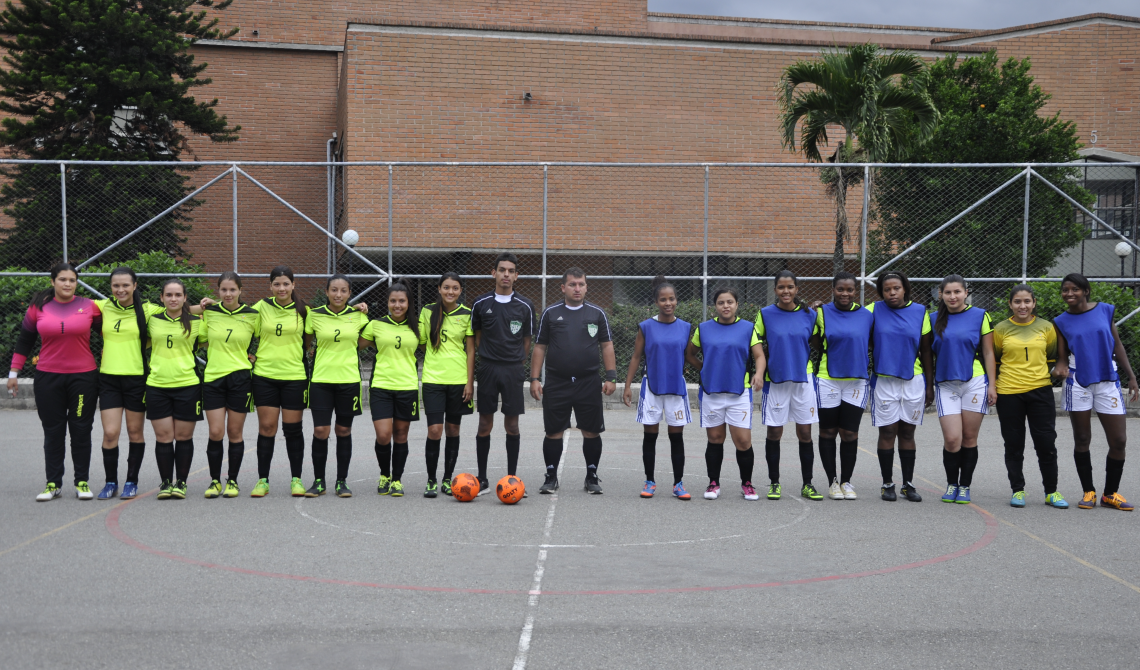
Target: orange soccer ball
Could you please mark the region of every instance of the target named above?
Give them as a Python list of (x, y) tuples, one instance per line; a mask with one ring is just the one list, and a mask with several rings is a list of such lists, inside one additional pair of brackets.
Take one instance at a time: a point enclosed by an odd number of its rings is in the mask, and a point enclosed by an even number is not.
[(455, 476), (452, 481), (452, 493), (456, 500), (463, 502), (469, 502), (475, 499), (481, 489), (478, 480), (475, 476), (468, 473), (462, 473)]
[(525, 486), (522, 480), (513, 475), (509, 475), (499, 480), (496, 492), (499, 499), (506, 504), (514, 504), (518, 502), (523, 498), (525, 491)]

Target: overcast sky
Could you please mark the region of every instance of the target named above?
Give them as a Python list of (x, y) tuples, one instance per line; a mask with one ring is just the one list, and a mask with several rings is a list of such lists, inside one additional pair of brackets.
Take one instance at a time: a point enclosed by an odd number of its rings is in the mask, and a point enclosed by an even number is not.
[(836, 2), (832, 0), (797, 0), (793, 2), (764, 0), (649, 0), (649, 10), (659, 12), (781, 19), (979, 29), (992, 29), (1039, 22), (1097, 12), (1140, 16), (1140, 0), (954, 0), (939, 2), (917, 2), (913, 0), (858, 0), (854, 2)]

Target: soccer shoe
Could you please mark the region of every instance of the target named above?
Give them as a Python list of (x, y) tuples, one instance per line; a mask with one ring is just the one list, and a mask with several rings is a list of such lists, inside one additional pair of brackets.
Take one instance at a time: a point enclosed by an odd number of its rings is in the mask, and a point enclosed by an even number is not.
[(559, 481), (556, 474), (551, 470), (548, 469), (544, 482), (540, 488), (539, 493), (542, 494), (550, 494), (556, 492), (559, 487)]
[(643, 488), (640, 494), (641, 498), (652, 498), (655, 492), (656, 486), (655, 482), (651, 480), (646, 480)]
[(767, 492), (767, 498), (770, 500), (777, 500), (781, 499), (782, 495), (782, 489), (780, 483), (773, 483), (769, 485)]
[[(225, 489), (223, 493), (223, 497), (228, 498), (234, 498), (239, 496), (240, 492), (239, 488), (235, 480), (229, 479), (226, 484)], [(268, 493), (268, 483), (266, 480), (265, 485), (265, 492)]]
[(922, 498), (913, 484), (908, 482), (903, 485), (899, 493), (904, 496), (908, 501), (915, 502), (921, 502)]
[(710, 482), (704, 493), (704, 498), (708, 500), (715, 500), (719, 497), (720, 487), (716, 481), (710, 481)]
[(348, 498), (352, 497), (352, 492), (344, 480), (337, 480), (335, 483), (335, 491), (337, 496), (343, 498)]
[(323, 479), (315, 479), (312, 485), (305, 493), (305, 497), (312, 498), (325, 495), (326, 491), (326, 486)]
[(294, 476), (291, 481), (291, 497), (303, 497), (306, 495), (305, 488), (301, 479)]
[(599, 495), (603, 493), (602, 487), (600, 485), (600, 477), (594, 472), (589, 472), (588, 470), (584, 483), (584, 488), (589, 494)]
[(1068, 503), (1059, 492), (1054, 492), (1046, 495), (1046, 504), (1059, 509), (1066, 509), (1070, 506)]
[(389, 495), (392, 481), (390, 477), (383, 475), (378, 479), (377, 490), (378, 495)]
[(219, 497), (222, 492), (222, 485), (220, 481), (215, 479), (214, 481), (213, 479), (203, 495), (207, 499), (213, 499)]
[(891, 484), (884, 484), (881, 488), (881, 499), (885, 501), (897, 501), (897, 496), (895, 490), (895, 486), (892, 482)]
[[(269, 491), (269, 484), (267, 478), (262, 478), (257, 481), (253, 490), (251, 490), (250, 497), (260, 498), (261, 497), (265, 497)], [(236, 482), (231, 481), (236, 494), (237, 487)], [(227, 495), (229, 491), (229, 485), (227, 485)]]
[(1095, 490), (1090, 491), (1085, 491), (1081, 500), (1078, 504), (1078, 509), (1091, 509), (1096, 506), (1097, 498)]
[(172, 497), (173, 483), (169, 480), (163, 480), (160, 484), (159, 490), (155, 499), (162, 500), (168, 499)]
[(137, 497), (137, 483), (133, 482), (126, 482), (123, 487), (121, 496), (120, 497), (121, 500), (128, 500)]
[(679, 482), (673, 486), (673, 495), (677, 498), (681, 500), (690, 500), (691, 496), (684, 487), (683, 482)]
[(87, 481), (81, 481), (75, 484), (77, 498), (81, 500), (90, 500), (94, 498), (94, 496)]
[(453, 496), (452, 489), (451, 478), (445, 478), (440, 484), (440, 491), (442, 495), (449, 497)]
[(813, 485), (809, 483), (810, 484), (804, 484), (801, 490), (801, 496), (811, 500), (823, 500), (823, 495), (818, 492)]
[(177, 480), (172, 487), (170, 493), (170, 497), (174, 499), (185, 499), (187, 492), (187, 483), (183, 480)]
[(834, 500), (840, 500), (844, 499), (844, 494), (838, 480), (834, 480), (829, 487), (829, 497)]
[(1101, 506), (1113, 508), (1122, 511), (1133, 511), (1133, 505), (1127, 501), (1123, 496), (1118, 493), (1115, 493), (1111, 496), (1102, 496), (1101, 501)]
[(48, 483), (43, 492), (37, 495), (36, 501), (43, 502), (52, 500), (61, 496), (61, 490), (53, 483)]
[(480, 496), (485, 495), (491, 492), (491, 488), (489, 482), (486, 478), (478, 478), (478, 481), (480, 488), (477, 495)]
[(438, 494), (438, 485), (436, 481), (432, 479), (428, 481), (425, 487), (424, 496), (426, 498), (436, 498)]
[(389, 491), (389, 495), (393, 497), (404, 497), (404, 488), (400, 480), (392, 480)]
[(853, 487), (849, 482), (846, 482), (841, 485), (843, 492), (845, 500), (857, 500), (857, 495)]
[(118, 492), (118, 487), (116, 482), (107, 482), (98, 495), (98, 500), (106, 500), (115, 498)]
[(947, 503), (953, 503), (956, 501), (958, 493), (958, 487), (955, 485), (947, 485), (946, 492), (941, 496), (941, 501)]
[(759, 496), (752, 483), (750, 481), (742, 483), (742, 493), (745, 500), (752, 501), (759, 500)]
[(970, 487), (966, 486), (960, 486), (958, 492), (955, 502), (959, 504), (970, 504), (971, 500), (970, 491)]
[(1026, 506), (1025, 491), (1021, 490), (1013, 493), (1010, 500), (1010, 507), (1023, 508)]

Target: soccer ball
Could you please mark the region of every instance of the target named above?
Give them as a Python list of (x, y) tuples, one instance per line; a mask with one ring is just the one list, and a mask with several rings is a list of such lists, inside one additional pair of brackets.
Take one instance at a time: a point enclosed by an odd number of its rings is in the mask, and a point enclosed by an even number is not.
[(481, 489), (478, 480), (475, 476), (468, 473), (462, 473), (455, 476), (452, 481), (452, 492), (455, 499), (461, 502), (469, 502), (475, 499)]
[(521, 479), (513, 475), (509, 475), (498, 481), (496, 492), (498, 497), (504, 504), (514, 504), (518, 502), (522, 499), (525, 492), (525, 486)]

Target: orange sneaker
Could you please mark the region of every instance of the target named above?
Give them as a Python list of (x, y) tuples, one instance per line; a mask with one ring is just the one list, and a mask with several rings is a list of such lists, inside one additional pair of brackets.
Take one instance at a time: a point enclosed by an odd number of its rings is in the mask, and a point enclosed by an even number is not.
[(1091, 509), (1096, 506), (1097, 498), (1095, 490), (1091, 491), (1085, 491), (1081, 500), (1078, 504), (1078, 508), (1083, 509)]
[(1111, 496), (1102, 496), (1101, 501), (1101, 506), (1114, 508), (1123, 511), (1133, 511), (1133, 505), (1127, 502), (1125, 498), (1118, 493), (1115, 493)]

